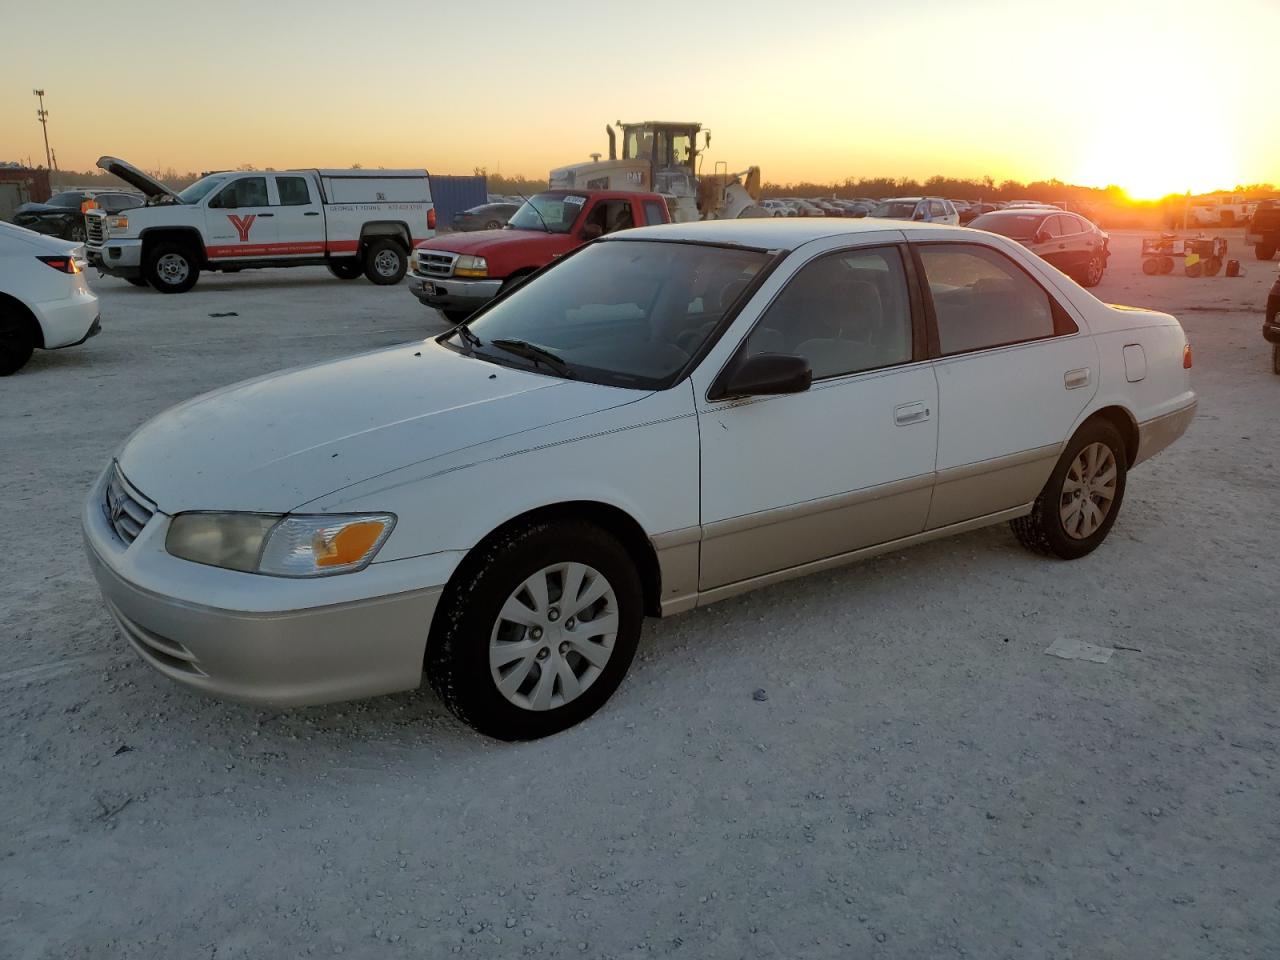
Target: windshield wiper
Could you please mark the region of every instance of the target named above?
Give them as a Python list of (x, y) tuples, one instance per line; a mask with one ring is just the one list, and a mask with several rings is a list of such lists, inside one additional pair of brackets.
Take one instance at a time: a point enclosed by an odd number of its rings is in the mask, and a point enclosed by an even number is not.
[(464, 322), (457, 325), (450, 334), (457, 334), (468, 348), (467, 352), (474, 356), (474, 349), (483, 346), (483, 342)]
[(574, 378), (571, 368), (560, 356), (545, 348), (521, 339), (498, 338), (490, 341), (491, 345), (510, 353), (544, 365), (568, 379)]
[(525, 205), (529, 206), (534, 212), (543, 225), (544, 231), (550, 234), (552, 232), (544, 217), (534, 204), (532, 204), (523, 194), (517, 193), (524, 201)]

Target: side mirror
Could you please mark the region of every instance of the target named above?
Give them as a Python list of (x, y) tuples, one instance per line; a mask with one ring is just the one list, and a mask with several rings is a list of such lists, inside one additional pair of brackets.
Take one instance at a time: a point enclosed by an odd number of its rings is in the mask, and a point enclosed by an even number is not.
[(812, 383), (812, 371), (808, 360), (800, 356), (767, 353), (751, 356), (729, 368), (714, 384), (710, 399), (716, 400), (740, 396), (760, 396), (799, 393), (807, 391)]
[(581, 233), (581, 237), (584, 242), (589, 242), (603, 235), (603, 229), (598, 223), (590, 222), (583, 226)]

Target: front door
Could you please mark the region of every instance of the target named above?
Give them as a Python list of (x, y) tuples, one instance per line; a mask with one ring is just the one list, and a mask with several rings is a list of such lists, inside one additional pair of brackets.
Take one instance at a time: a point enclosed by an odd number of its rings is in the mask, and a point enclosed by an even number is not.
[(275, 222), (276, 213), (270, 204), (265, 174), (236, 177), (225, 185), (209, 202), (206, 209), (206, 253), (211, 261), (233, 261), (237, 259), (255, 259), (273, 255), (277, 237)]
[(1092, 337), (1081, 333), (1073, 316), (1038, 280), (1002, 252), (984, 244), (968, 242), (935, 242), (915, 244), (936, 321), (940, 358), (936, 363), (939, 423), (937, 479), (927, 525), (933, 529), (1026, 505), (1035, 499), (1055, 465), (1062, 447), (1096, 389), (1098, 360)]
[(815, 257), (799, 269), (767, 306), (729, 363), (760, 353), (800, 355), (809, 360), (815, 381), (807, 393), (707, 402), (705, 384), (697, 381), (702, 458), (701, 486), (703, 534), (699, 589), (707, 590), (921, 532), (925, 524), (932, 487), (937, 435), (937, 386), (931, 365), (924, 361), (923, 327), (916, 323), (900, 246), (890, 244), (837, 250)]

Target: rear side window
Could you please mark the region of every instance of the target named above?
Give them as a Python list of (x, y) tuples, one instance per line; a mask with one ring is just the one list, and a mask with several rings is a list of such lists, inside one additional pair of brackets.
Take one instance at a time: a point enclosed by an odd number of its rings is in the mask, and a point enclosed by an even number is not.
[(744, 356), (771, 353), (801, 356), (808, 360), (815, 379), (834, 377), (909, 362), (912, 358), (912, 326), (907, 284), (900, 255), (896, 247), (860, 249), (827, 255), (804, 266), (775, 299), (746, 340)]
[(656, 201), (646, 200), (643, 205), (645, 220), (646, 224), (657, 224), (666, 222), (666, 216), (665, 211), (662, 205)]
[(277, 176), (276, 181), (280, 205), (284, 206), (299, 205), (306, 205), (310, 203), (309, 191), (305, 177), (289, 177)]
[(968, 244), (925, 244), (918, 247), (936, 318), (941, 353), (946, 356), (1073, 333), (1079, 329), (1041, 286), (1006, 256), (988, 247)]
[(944, 217), (948, 214), (944, 206), (941, 201), (934, 200), (930, 202), (930, 213), (931, 217), (936, 218)]

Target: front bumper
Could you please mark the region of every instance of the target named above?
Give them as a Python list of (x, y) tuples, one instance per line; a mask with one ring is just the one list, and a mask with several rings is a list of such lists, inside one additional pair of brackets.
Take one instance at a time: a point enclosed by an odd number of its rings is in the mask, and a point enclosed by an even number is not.
[(116, 238), (109, 237), (100, 247), (86, 246), (86, 255), (90, 264), (104, 274), (126, 279), (134, 279), (142, 277), (142, 239)]
[(444, 279), (421, 276), (415, 273), (408, 276), (410, 292), (425, 305), (441, 310), (475, 310), (497, 295), (502, 285), (502, 279)]
[(204, 692), (253, 704), (287, 706), (333, 702), (411, 689), (420, 685), (425, 647), (435, 609), (456, 556), (441, 554), (373, 565), (360, 573), (298, 581), (227, 571), (179, 560), (163, 551), (170, 518), (157, 511), (131, 545), (117, 538), (102, 509), (106, 473), (102, 474), (84, 506), (83, 525), (87, 556), (107, 607), (127, 642), (145, 662), (171, 679)]

